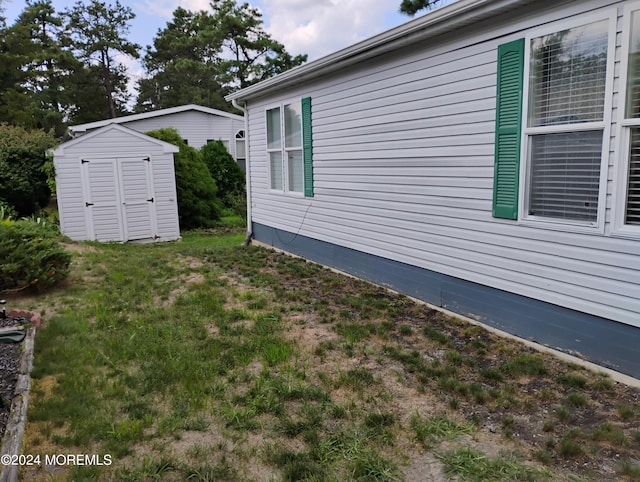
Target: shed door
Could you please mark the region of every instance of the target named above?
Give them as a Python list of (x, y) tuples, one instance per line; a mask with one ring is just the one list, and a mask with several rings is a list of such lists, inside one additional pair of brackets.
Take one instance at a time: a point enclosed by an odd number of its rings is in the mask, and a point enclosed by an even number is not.
[(85, 180), (85, 195), (87, 211), (86, 221), (89, 238), (104, 242), (109, 241), (120, 241), (124, 240), (121, 218), (121, 213), (117, 169), (117, 159), (82, 159), (82, 163)]
[(122, 202), (122, 216), (126, 240), (132, 240), (153, 238), (156, 232), (155, 223), (155, 201), (154, 197), (150, 158), (118, 158), (118, 169)]
[(81, 160), (84, 171), (88, 231), (91, 239), (102, 241), (124, 241), (154, 238), (156, 230), (155, 207), (150, 158), (136, 157), (124, 157)]

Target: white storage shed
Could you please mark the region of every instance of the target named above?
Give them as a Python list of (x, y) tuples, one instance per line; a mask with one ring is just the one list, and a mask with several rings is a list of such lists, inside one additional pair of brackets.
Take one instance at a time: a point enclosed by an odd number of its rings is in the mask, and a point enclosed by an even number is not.
[(178, 152), (178, 147), (116, 124), (111, 124), (71, 141), (62, 144), (53, 151), (56, 172), (57, 198), (62, 233), (74, 240), (95, 240), (103, 242), (147, 242), (176, 240), (180, 238), (173, 152)]

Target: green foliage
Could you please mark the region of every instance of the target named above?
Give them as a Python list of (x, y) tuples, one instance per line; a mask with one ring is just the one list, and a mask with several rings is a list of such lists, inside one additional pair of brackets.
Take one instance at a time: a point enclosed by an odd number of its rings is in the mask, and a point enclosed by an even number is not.
[(442, 0), (402, 0), (399, 10), (400, 12), (410, 16), (414, 16), (418, 11), (426, 9), (431, 9), (438, 5)]
[(0, 266), (0, 291), (20, 290), (31, 287), (41, 291), (67, 278), (71, 257), (63, 248), (55, 235), (44, 224), (26, 220), (14, 222), (0, 223), (0, 258), (3, 262)]
[(136, 17), (131, 8), (123, 5), (117, 0), (112, 5), (96, 0), (92, 0), (86, 4), (78, 0), (73, 7), (66, 10), (65, 15), (68, 20), (66, 27), (69, 32), (77, 57), (83, 60), (86, 65), (97, 74), (101, 88), (99, 97), (103, 102), (109, 118), (117, 117), (119, 111), (123, 111), (128, 100), (126, 66), (116, 58), (123, 55), (132, 58), (138, 58), (141, 46), (131, 42), (126, 39), (129, 29), (129, 22)]
[(28, 131), (20, 127), (0, 125), (0, 201), (13, 207), (19, 216), (28, 216), (37, 212), (48, 203), (51, 194), (47, 181), (47, 175), (44, 170), (44, 166), (47, 161), (46, 150), (54, 146), (53, 136), (42, 131)]
[(290, 69), (306, 61), (307, 55), (291, 56), (280, 43), (273, 39), (264, 30), (260, 11), (246, 3), (238, 5), (235, 0), (215, 0), (210, 3), (211, 11), (192, 12), (180, 7), (174, 11), (173, 18), (164, 29), (159, 31), (143, 60), (143, 64), (148, 74), (147, 78), (140, 80), (136, 111), (146, 111), (191, 103), (231, 111), (231, 105), (225, 101), (224, 96), (238, 88), (242, 88)]
[(167, 128), (146, 133), (150, 136), (171, 143), (179, 147), (180, 151), (174, 155), (175, 163), (177, 196), (180, 227), (184, 229), (213, 226), (220, 217), (221, 206), (217, 194), (217, 186), (197, 150), (185, 144), (181, 137), (175, 129)]
[(1, 199), (0, 200), (0, 222), (9, 222), (16, 219), (18, 215), (17, 211), (9, 204)]
[(204, 162), (216, 183), (218, 190), (218, 195), (226, 208), (234, 208), (234, 204), (238, 196), (245, 197), (245, 175), (221, 141), (217, 140), (208, 143), (201, 148), (200, 152)]

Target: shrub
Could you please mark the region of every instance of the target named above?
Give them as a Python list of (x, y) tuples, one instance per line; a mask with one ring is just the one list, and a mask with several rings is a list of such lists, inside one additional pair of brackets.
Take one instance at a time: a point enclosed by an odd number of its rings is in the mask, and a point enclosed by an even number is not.
[(53, 147), (55, 142), (52, 135), (38, 130), (28, 131), (20, 127), (5, 125), (0, 125), (0, 200), (13, 207), (19, 216), (29, 216), (37, 212), (48, 203), (51, 193), (48, 183), (48, 177), (44, 167), (48, 160), (46, 150)]
[(181, 149), (174, 156), (175, 161), (176, 183), (178, 203), (179, 221), (182, 229), (190, 229), (200, 227), (212, 227), (220, 218), (221, 204), (217, 196), (217, 187), (201, 157), (200, 153), (195, 149), (185, 144), (178, 132), (171, 128), (165, 128), (154, 131), (147, 132), (147, 135), (175, 145)]
[(27, 220), (13, 222), (8, 221), (0, 223), (0, 259), (4, 260), (0, 266), (0, 291), (20, 290), (30, 288), (41, 290), (45, 289), (67, 277), (71, 256), (64, 250), (54, 233), (43, 224)]
[(234, 209), (234, 198), (245, 195), (245, 174), (224, 146), (220, 140), (210, 142), (203, 146), (200, 151), (204, 162), (215, 181), (218, 188), (218, 194), (225, 207)]

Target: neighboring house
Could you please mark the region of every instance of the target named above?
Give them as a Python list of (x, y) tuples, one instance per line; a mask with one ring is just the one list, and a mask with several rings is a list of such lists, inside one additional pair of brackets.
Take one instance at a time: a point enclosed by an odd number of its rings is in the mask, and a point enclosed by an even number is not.
[(131, 241), (144, 242), (167, 241), (180, 239), (173, 153), (178, 152), (178, 147), (116, 124), (112, 124), (93, 131), (79, 138), (62, 144), (53, 151), (56, 176), (57, 199), (62, 233), (74, 240), (89, 240), (126, 242)]
[(176, 129), (188, 145), (198, 149), (211, 140), (221, 140), (227, 149), (242, 168), (245, 168), (244, 120), (242, 116), (214, 109), (196, 105), (185, 105), (177, 107), (119, 117), (80, 125), (71, 126), (67, 129), (72, 138), (76, 138), (92, 130), (111, 124), (119, 124), (142, 133), (162, 128), (172, 127)]
[(245, 110), (247, 119), (249, 220), (254, 239), (390, 287), (519, 336), (586, 357), (594, 361), (640, 378), (640, 61), (640, 1), (583, 0), (546, 2), (526, 0), (459, 0), (377, 36), (227, 96)]

